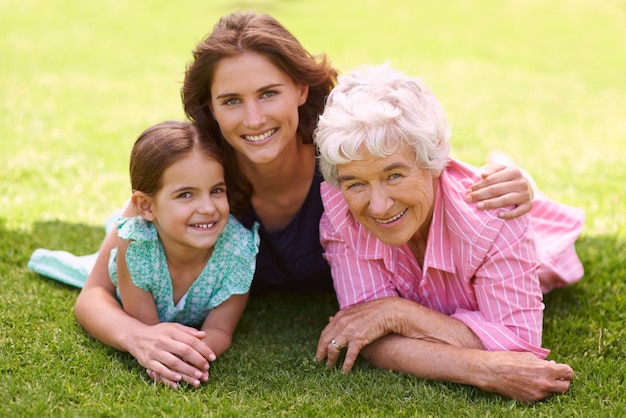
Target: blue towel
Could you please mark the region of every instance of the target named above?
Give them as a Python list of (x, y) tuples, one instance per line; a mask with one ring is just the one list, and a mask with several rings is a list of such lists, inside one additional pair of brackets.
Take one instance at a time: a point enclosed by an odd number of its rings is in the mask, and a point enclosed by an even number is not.
[[(98, 253), (86, 255), (78, 256), (65, 251), (55, 250), (51, 250), (39, 248), (34, 251), (29, 260), (27, 267), (35, 272), (63, 283), (79, 288), (83, 287), (95, 263)], [(123, 210), (118, 210), (109, 217), (105, 222), (105, 232), (107, 233), (114, 228), (117, 220), (121, 214)]]
[(84, 286), (87, 278), (92, 269), (97, 257), (98, 253), (81, 256), (77, 256), (64, 251), (41, 249), (36, 249), (31, 256), (27, 266), (30, 269), (42, 275), (66, 284), (80, 288)]

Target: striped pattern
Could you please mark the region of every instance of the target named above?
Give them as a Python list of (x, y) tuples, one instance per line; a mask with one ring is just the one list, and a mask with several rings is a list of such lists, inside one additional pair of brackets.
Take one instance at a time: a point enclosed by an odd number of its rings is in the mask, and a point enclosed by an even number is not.
[(535, 233), (537, 248), (541, 263), (538, 273), (545, 293), (555, 287), (558, 288), (575, 283), (583, 277), (584, 271), (583, 266), (576, 253), (574, 244), (581, 232), (584, 224), (585, 216), (584, 212), (580, 209), (549, 201), (542, 193), (537, 192), (531, 213), (531, 227)]
[[(321, 188), (325, 211), (320, 224), (321, 242), (325, 249), (325, 257), (329, 262), (340, 307), (344, 309), (357, 303), (387, 296), (399, 296), (458, 319), (474, 331), (488, 350), (524, 351), (533, 353), (540, 358), (545, 358), (550, 351), (541, 348), (542, 318), (544, 306), (538, 276), (537, 247), (547, 252), (555, 263), (550, 272), (564, 272), (554, 255), (568, 253), (561, 248), (573, 248), (573, 243), (580, 232), (567, 234), (567, 238), (556, 240), (554, 236), (562, 233), (564, 213), (572, 215), (553, 202), (542, 203), (529, 215), (506, 221), (497, 218), (497, 211), (481, 211), (464, 201), (465, 190), (478, 179), (477, 170), (452, 159), (439, 180), (423, 269), (419, 265), (407, 245), (392, 247), (381, 242), (351, 215), (340, 191), (324, 183)], [(560, 228), (546, 221), (535, 222), (531, 219), (547, 212), (546, 220), (558, 219)], [(539, 231), (533, 229), (551, 225)], [(540, 246), (536, 241), (540, 239), (544, 241)], [(574, 251), (573, 258), (580, 264)]]

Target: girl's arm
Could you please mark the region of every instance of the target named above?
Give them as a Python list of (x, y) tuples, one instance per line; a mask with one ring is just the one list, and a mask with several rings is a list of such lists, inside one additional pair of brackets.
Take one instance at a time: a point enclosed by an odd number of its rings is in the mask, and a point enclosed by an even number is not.
[(249, 293), (232, 296), (224, 302), (209, 312), (201, 328), (206, 333), (206, 337), (202, 339), (217, 357), (224, 353), (230, 347), (235, 329), (248, 301)]
[(117, 266), (118, 282), (120, 294), (124, 311), (133, 317), (148, 325), (154, 325), (160, 322), (153, 295), (149, 292), (141, 289), (136, 286), (131, 279), (126, 261), (126, 254), (130, 241), (118, 238), (116, 262)]
[[(205, 375), (208, 368), (208, 359), (212, 355), (211, 351), (201, 339), (205, 337), (205, 332), (179, 324), (165, 323), (149, 326), (127, 314), (117, 300), (115, 295), (116, 289), (109, 277), (108, 268), (108, 260), (110, 252), (117, 242), (117, 232), (114, 228), (107, 236), (100, 249), (95, 265), (77, 299), (74, 309), (77, 320), (87, 333), (101, 342), (116, 349), (128, 352), (145, 368), (157, 371), (161, 376), (175, 382), (184, 380), (188, 383), (196, 386), (200, 384), (199, 378)], [(127, 208), (123, 216), (133, 216)]]

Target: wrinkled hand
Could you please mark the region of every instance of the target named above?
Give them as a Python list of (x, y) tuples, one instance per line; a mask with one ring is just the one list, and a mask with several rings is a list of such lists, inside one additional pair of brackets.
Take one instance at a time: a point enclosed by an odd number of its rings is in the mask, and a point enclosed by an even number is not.
[(466, 193), (466, 200), (469, 202), (477, 202), (477, 209), (496, 209), (511, 206), (515, 206), (511, 211), (503, 211), (498, 215), (504, 219), (512, 219), (522, 215), (532, 210), (533, 188), (529, 181), (518, 167), (512, 166), (507, 166), (495, 163), (484, 166), (481, 175), (482, 179), (470, 186)]
[(347, 347), (347, 351), (343, 362), (342, 371), (347, 374), (352, 368), (360, 351), (374, 341), (392, 332), (397, 332), (395, 321), (396, 306), (405, 300), (394, 296), (361, 303), (339, 312), (334, 316), (329, 318), (329, 323), (322, 331), (315, 356), (315, 361), (321, 361), (327, 357), (326, 366), (331, 367), (335, 366), (343, 348)]
[(533, 402), (547, 398), (553, 394), (558, 394), (567, 392), (574, 377), (574, 370), (568, 365), (539, 359), (531, 353), (507, 352), (491, 352), (486, 364), (489, 371), (488, 376), (484, 383), (479, 385), (482, 389), (500, 394), (513, 399), (524, 402)]
[(209, 361), (213, 361), (216, 357), (212, 350), (202, 341), (206, 333), (190, 327), (175, 323), (161, 323), (155, 325), (143, 327), (134, 337), (128, 350), (146, 370), (151, 379), (173, 387), (178, 387), (178, 383), (183, 381), (193, 386), (197, 386), (208, 380)]

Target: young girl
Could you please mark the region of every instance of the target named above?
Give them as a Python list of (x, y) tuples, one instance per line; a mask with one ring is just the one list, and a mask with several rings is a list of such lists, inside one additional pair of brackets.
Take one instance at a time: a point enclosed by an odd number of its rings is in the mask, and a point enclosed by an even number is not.
[[(144, 131), (136, 142), (131, 153), (130, 170), (132, 189), (131, 204), (140, 216), (120, 219), (118, 225), (118, 246), (110, 252), (109, 271), (125, 312), (149, 326), (163, 322), (176, 322), (191, 326), (200, 326), (207, 335), (202, 339), (211, 351), (207, 360), (212, 361), (230, 347), (234, 330), (246, 304), (254, 270), (259, 240), (257, 224), (249, 231), (230, 214), (221, 152), (215, 142), (202, 139), (194, 124), (170, 121), (158, 124)], [(161, 378), (153, 371), (147, 370), (151, 378), (177, 387), (176, 382)], [(198, 384), (209, 379), (206, 371), (199, 378)]]

